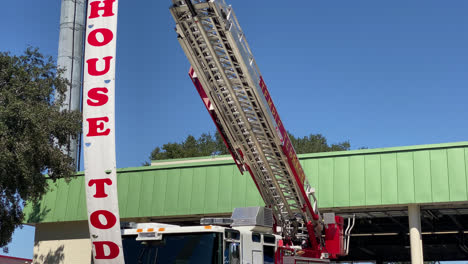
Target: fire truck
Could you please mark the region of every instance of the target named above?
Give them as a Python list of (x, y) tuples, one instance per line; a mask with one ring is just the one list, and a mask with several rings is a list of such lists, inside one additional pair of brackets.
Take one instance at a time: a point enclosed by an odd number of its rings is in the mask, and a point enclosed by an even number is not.
[(191, 65), (189, 75), (204, 104), (241, 173), (249, 172), (264, 202), (266, 207), (235, 208), (231, 218), (202, 218), (200, 226), (181, 226), (153, 223), (134, 224), (122, 230), (125, 259), (127, 263), (188, 263), (244, 264), (271, 263), (279, 264), (306, 263), (325, 263), (348, 253), (350, 233), (354, 225), (354, 219), (348, 219), (346, 227), (343, 218), (332, 213), (322, 214), (318, 211), (315, 189), (309, 184), (247, 42), (232, 7), (223, 0), (173, 0), (170, 10), (176, 24), (177, 38)]

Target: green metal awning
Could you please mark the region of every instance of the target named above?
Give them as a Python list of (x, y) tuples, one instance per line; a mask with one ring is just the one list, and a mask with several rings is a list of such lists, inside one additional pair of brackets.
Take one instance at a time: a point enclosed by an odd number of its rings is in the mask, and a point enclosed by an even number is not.
[[(396, 207), (412, 203), (430, 204), (463, 202), (468, 200), (468, 142), (350, 151), (298, 155), (311, 185), (317, 190), (319, 208), (334, 209), (347, 209), (371, 207)], [(203, 157), (205, 158), (184, 159), (173, 162), (164, 161), (155, 166), (118, 169), (118, 188), (120, 215), (123, 219), (174, 217), (229, 213), (236, 207), (264, 205), (249, 174), (241, 175), (233, 161), (222, 157)], [(25, 207), (26, 223), (57, 222), (87, 220), (83, 173), (79, 173), (67, 184), (63, 179), (50, 184), (51, 190), (43, 198), (40, 204), (35, 206), (29, 205)]]

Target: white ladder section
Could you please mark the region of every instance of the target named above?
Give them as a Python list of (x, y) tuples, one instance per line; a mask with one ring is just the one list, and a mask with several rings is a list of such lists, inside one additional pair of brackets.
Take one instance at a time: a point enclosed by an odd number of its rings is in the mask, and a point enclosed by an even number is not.
[[(260, 75), (232, 9), (225, 5), (224, 1), (213, 0), (208, 2), (192, 1), (192, 5), (187, 6), (184, 1), (174, 1), (171, 12), (176, 22), (178, 39), (194, 70), (196, 75), (209, 99), (229, 142), (236, 151), (235, 155), (246, 170), (250, 171), (258, 187), (266, 206), (272, 208), (277, 224), (285, 235), (294, 238), (308, 238), (305, 222), (312, 220), (312, 216), (303, 212), (306, 197), (302, 197), (287, 161), (286, 155), (281, 148), (282, 140), (276, 131), (276, 124), (273, 119), (260, 88)], [(239, 44), (244, 46), (239, 49)]]

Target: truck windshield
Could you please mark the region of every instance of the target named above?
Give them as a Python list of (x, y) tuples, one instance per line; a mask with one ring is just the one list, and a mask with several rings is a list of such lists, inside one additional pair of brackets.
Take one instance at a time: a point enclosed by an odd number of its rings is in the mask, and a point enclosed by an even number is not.
[(188, 234), (171, 234), (163, 235), (163, 240), (141, 241), (136, 241), (136, 236), (127, 236), (123, 237), (123, 243), (125, 263), (130, 264), (169, 264), (173, 263), (178, 264), (194, 264), (205, 263), (222, 264), (222, 252), (221, 233), (192, 233)]

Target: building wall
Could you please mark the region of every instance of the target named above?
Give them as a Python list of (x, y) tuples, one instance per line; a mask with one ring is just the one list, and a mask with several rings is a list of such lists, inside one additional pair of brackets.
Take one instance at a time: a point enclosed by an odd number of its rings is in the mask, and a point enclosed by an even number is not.
[(35, 231), (35, 240), (33, 260), (33, 264), (82, 264), (91, 262), (91, 243), (89, 237), (88, 225), (86, 221), (81, 221), (79, 222), (47, 223), (37, 224)]
[[(320, 209), (338, 212), (342, 209), (352, 210), (367, 207), (400, 207), (412, 203), (427, 204), (460, 203), (468, 200), (468, 142), (392, 148), (306, 154), (299, 156), (307, 178), (316, 191)], [(118, 190), (120, 217), (124, 219), (140, 218), (145, 217), (149, 219), (168, 217), (176, 218), (223, 213), (228, 215), (235, 207), (262, 206), (263, 202), (253, 181), (248, 173), (241, 174), (231, 159), (219, 158), (198, 159), (178, 160), (174, 165), (165, 161), (146, 167), (118, 169)], [(68, 183), (63, 179), (51, 184), (51, 191), (45, 195), (40, 205), (32, 206), (25, 207), (26, 222), (31, 223), (62, 222), (87, 220), (84, 175), (80, 173)]]
[(468, 199), (468, 146), (464, 143), (452, 144), (427, 145), (398, 148), (374, 149), (360, 151), (353, 151), (311, 154), (303, 155), (301, 161), (311, 185), (316, 187), (320, 208), (347, 208), (377, 206), (395, 206), (415, 203), (426, 204), (464, 202)]

